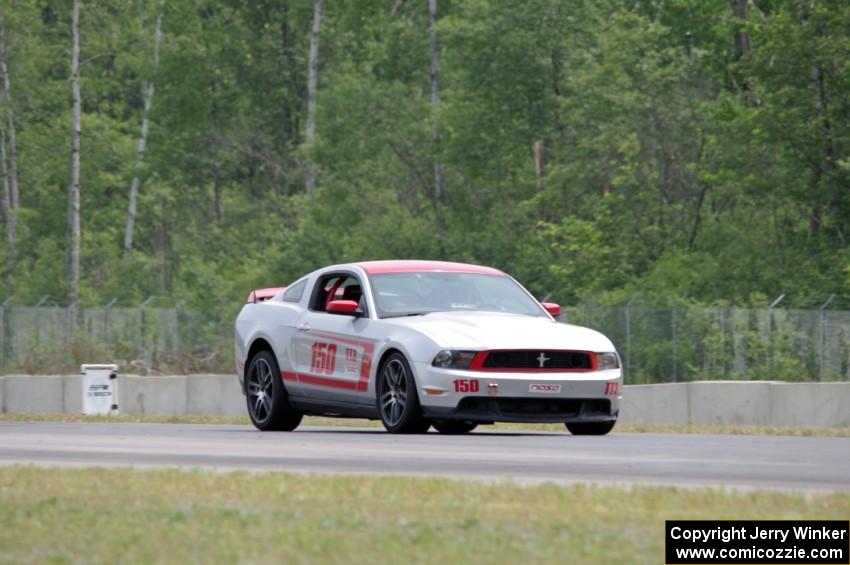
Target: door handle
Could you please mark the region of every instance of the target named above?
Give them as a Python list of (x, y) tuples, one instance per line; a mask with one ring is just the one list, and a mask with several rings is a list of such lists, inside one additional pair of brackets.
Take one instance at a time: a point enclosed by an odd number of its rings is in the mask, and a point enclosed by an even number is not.
[(311, 327), (308, 322), (303, 322), (298, 324), (296, 329), (299, 331), (308, 331), (312, 328)]

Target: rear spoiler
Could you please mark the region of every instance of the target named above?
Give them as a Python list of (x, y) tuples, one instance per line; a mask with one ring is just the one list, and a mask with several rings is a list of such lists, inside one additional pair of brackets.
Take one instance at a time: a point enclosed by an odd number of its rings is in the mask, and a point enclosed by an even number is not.
[(247, 303), (250, 304), (258, 303), (266, 301), (270, 299), (285, 289), (287, 287), (271, 287), (269, 288), (264, 288), (252, 290), (248, 296)]

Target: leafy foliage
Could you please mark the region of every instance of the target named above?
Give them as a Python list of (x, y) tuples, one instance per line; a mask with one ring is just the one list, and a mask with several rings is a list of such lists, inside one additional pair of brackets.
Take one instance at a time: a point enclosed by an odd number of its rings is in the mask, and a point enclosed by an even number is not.
[[(441, 112), (431, 115), (427, 2), (378, 0), (343, 1), (326, 6), (320, 51), (317, 142), (309, 151), (319, 170), (319, 192), (313, 199), (303, 195), (307, 57), (312, 10), (309, 0), (192, 0), (165, 4), (111, 0), (82, 4), (83, 180), (83, 302), (94, 307), (114, 298), (135, 305), (149, 295), (165, 296), (227, 321), (250, 287), (284, 284), (308, 270), (331, 262), (396, 257), (436, 258), (490, 263), (515, 275), (540, 296), (567, 303), (620, 302), (636, 291), (667, 301), (686, 295), (694, 302), (751, 305), (753, 296), (786, 293), (801, 305), (819, 304), (829, 293), (849, 294), (850, 148), (850, 6), (841, 1), (756, 0), (746, 20), (735, 17), (729, 1), (565, 0), (440, 2), (439, 17)], [(5, 276), (18, 303), (33, 303), (45, 294), (63, 298), (70, 112), (68, 79), (69, 9), (65, 4), (3, 0), (8, 60), (16, 114), (21, 202), (18, 262)], [(144, 81), (156, 83), (132, 257), (122, 259), (121, 244), (141, 119)], [(447, 201), (434, 198), (433, 163), (446, 165)], [(153, 24), (161, 10), (164, 34), (157, 72), (153, 63)], [(752, 51), (736, 53), (735, 33), (749, 34)], [(443, 134), (438, 144), (432, 138), (433, 117)]]

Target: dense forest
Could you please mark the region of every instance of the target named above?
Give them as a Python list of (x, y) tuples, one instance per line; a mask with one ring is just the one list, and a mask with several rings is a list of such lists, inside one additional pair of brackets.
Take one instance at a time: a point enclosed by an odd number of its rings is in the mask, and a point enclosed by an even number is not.
[(133, 0), (3, 0), (0, 27), (0, 105), (4, 295), (29, 305), (47, 293), (61, 304), (137, 304), (150, 295), (230, 317), (252, 287), (285, 284), (304, 272), (334, 262), (386, 258), (434, 258), (491, 264), (516, 276), (534, 292), (565, 304), (623, 302), (636, 292), (657, 300), (761, 306), (782, 292), (788, 305), (816, 307), (831, 293), (850, 296), (850, 4), (843, 0), (315, 0), (184, 0), (168, 3)]

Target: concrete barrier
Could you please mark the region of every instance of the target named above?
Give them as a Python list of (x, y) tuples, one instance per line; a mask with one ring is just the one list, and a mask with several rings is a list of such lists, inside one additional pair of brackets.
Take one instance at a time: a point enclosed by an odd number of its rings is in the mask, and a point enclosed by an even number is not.
[(67, 377), (61, 376), (6, 376), (3, 383), (4, 387), (4, 409), (9, 413), (52, 414), (65, 412), (64, 397), (64, 387)]
[[(768, 425), (782, 427), (806, 427), (811, 428), (850, 427), (850, 383), (790, 383), (766, 381), (698, 381), (686, 383), (631, 385), (624, 387), (619, 421), (629, 424), (662, 425)], [(246, 416), (245, 400), (235, 375), (144, 376), (119, 375), (119, 410), (122, 414), (168, 416), (197, 415), (222, 416)], [(7, 413), (26, 413), (37, 414), (60, 413), (79, 414), (81, 410), (81, 379), (79, 375), (65, 376), (32, 376), (8, 375), (0, 378), (0, 411)]]
[(766, 381), (698, 381), (688, 383), (689, 407), (689, 423), (693, 425), (770, 425), (770, 389), (773, 383)]
[(63, 397), (64, 413), (73, 414), (78, 414), (82, 412), (82, 394), (81, 396), (82, 379), (80, 375), (70, 375), (65, 378), (63, 388)]
[(187, 395), (187, 414), (194, 415), (225, 416), (246, 416), (246, 402), (237, 378), (231, 375), (201, 375), (189, 377)]
[(819, 428), (828, 427), (850, 427), (850, 383), (820, 383), (815, 385), (799, 383), (778, 383), (771, 388), (769, 425)]
[(630, 424), (661, 425), (687, 425), (689, 421), (689, 388), (687, 383), (671, 383), (669, 384), (634, 385), (624, 387), (620, 411), (620, 422)]
[(135, 376), (126, 376), (122, 378), (119, 375), (119, 412), (129, 414), (164, 416), (181, 416), (187, 414), (187, 397), (188, 379), (197, 377), (177, 376), (145, 377)]

